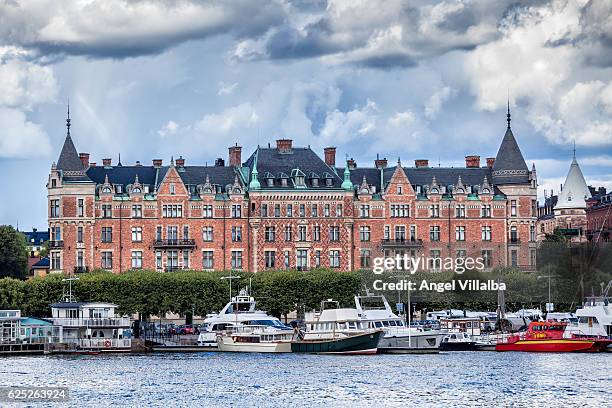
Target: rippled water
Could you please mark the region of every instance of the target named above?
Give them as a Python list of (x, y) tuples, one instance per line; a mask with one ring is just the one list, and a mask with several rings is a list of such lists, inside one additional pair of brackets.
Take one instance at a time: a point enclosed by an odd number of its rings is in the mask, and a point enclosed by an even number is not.
[(594, 354), (543, 354), (476, 352), (455, 352), (436, 355), (403, 355), (339, 356), (280, 354), (274, 355), (221, 353), (24, 357), (0, 358), (0, 385), (67, 386), (71, 393), (70, 406), (242, 406), (410, 406), (612, 406), (612, 353)]

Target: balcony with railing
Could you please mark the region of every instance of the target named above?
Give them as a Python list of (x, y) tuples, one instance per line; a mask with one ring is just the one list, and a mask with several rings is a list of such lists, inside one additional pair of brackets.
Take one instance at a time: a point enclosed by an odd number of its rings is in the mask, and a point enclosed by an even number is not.
[(111, 318), (53, 318), (53, 324), (65, 327), (130, 327), (131, 323), (129, 318), (125, 317), (115, 317)]
[(521, 244), (521, 240), (517, 237), (510, 237), (509, 241), (508, 241), (510, 245), (519, 245)]
[(195, 239), (166, 239), (164, 240), (156, 240), (153, 245), (154, 248), (191, 248), (195, 247)]
[(423, 239), (397, 238), (394, 239), (382, 239), (382, 245), (384, 248), (389, 247), (423, 247)]
[(89, 267), (87, 266), (75, 266), (74, 269), (74, 273), (85, 273), (89, 272)]
[(78, 344), (81, 348), (86, 349), (127, 349), (131, 348), (131, 339), (122, 339), (96, 338), (89, 339), (79, 339)]
[(50, 240), (49, 242), (48, 240), (49, 248), (52, 249), (57, 249), (64, 248), (64, 241), (62, 240)]

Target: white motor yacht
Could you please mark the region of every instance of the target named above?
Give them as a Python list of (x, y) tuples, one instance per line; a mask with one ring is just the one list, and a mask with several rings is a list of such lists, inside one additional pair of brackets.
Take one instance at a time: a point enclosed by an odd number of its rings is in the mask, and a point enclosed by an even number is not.
[(368, 295), (366, 296), (355, 296), (355, 302), (358, 313), (365, 327), (372, 329), (379, 329), (384, 331), (384, 337), (379, 341), (378, 350), (381, 353), (433, 353), (438, 352), (442, 339), (447, 332), (444, 330), (428, 330), (423, 327), (416, 327), (408, 326), (405, 321), (394, 313), (385, 297), (381, 295)]
[(198, 345), (203, 346), (214, 347), (218, 347), (217, 336), (228, 331), (235, 331), (237, 327), (246, 325), (249, 326), (268, 326), (274, 328), (288, 328), (278, 318), (268, 315), (265, 311), (257, 310), (254, 298), (249, 295), (245, 289), (242, 289), (237, 296), (231, 298), (230, 302), (217, 314), (209, 314), (204, 321), (198, 340)]
[(591, 337), (601, 337), (612, 338), (612, 301), (604, 295), (597, 297), (588, 297), (582, 307), (577, 309), (575, 313), (578, 320), (577, 325), (568, 325), (565, 334), (571, 336), (571, 335)]
[(291, 352), (291, 344), (294, 334), (293, 329), (284, 325), (279, 321), (274, 325), (241, 325), (228, 328), (224, 334), (220, 334), (217, 338), (218, 347), (220, 351), (229, 352), (248, 352), (271, 353), (278, 353)]

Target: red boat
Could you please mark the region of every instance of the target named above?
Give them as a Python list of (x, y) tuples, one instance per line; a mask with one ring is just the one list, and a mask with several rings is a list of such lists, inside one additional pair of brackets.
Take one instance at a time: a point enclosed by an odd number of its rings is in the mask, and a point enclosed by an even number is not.
[(537, 352), (598, 352), (605, 351), (608, 345), (612, 344), (612, 340), (607, 338), (589, 337), (583, 337), (573, 336), (565, 339), (564, 334), (567, 324), (566, 322), (552, 322), (531, 322), (528, 327), (527, 331), (516, 335), (510, 336), (504, 341), (496, 343), (496, 351), (514, 351)]

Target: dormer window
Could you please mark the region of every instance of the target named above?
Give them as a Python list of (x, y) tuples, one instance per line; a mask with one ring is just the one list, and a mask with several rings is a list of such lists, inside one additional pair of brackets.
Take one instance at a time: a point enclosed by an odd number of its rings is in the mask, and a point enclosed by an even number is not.
[(144, 193), (147, 194), (149, 193), (149, 185), (144, 185)]
[(136, 187), (132, 189), (132, 193), (134, 194), (135, 193), (141, 193), (141, 189), (140, 187)]
[(283, 178), (282, 180), (281, 178), (281, 185), (282, 187), (286, 187), (287, 185), (287, 179)]
[(319, 182), (318, 178), (313, 178), (312, 181), (312, 186), (314, 187), (318, 187), (319, 185), (318, 180)]
[(331, 178), (327, 178), (326, 181), (326, 186), (331, 187), (333, 184), (333, 180)]
[(305, 174), (299, 169), (293, 169), (291, 173), (293, 180), (295, 186), (298, 187), (302, 188), (306, 186), (305, 183)]
[(102, 189), (102, 193), (110, 194), (112, 192), (110, 187), (107, 186)]
[(279, 178), (281, 182), (281, 186), (283, 187), (287, 187), (288, 183), (288, 178), (289, 178), (287, 174), (281, 172), (279, 176)]
[(115, 184), (115, 190), (117, 194), (121, 194), (122, 192), (122, 185), (117, 184), (116, 186)]

